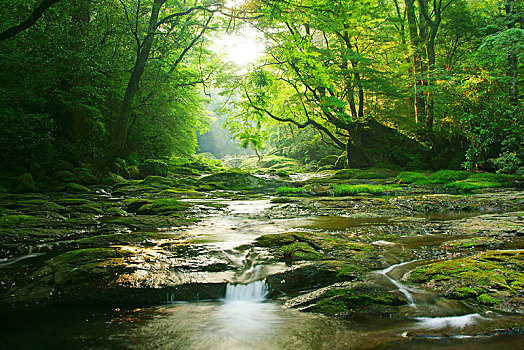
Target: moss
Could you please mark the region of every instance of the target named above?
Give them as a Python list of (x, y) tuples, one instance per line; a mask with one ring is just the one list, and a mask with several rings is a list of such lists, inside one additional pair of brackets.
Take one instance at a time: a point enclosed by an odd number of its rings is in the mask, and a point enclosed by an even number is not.
[(298, 194), (302, 193), (302, 187), (295, 187), (284, 186), (277, 188), (275, 192), (277, 194), (283, 195), (290, 194)]
[(353, 175), (359, 171), (358, 169), (343, 169), (336, 171), (331, 178), (334, 179), (349, 179), (353, 178)]
[(424, 183), (427, 181), (427, 177), (425, 174), (416, 172), (412, 172), (406, 171), (408, 172), (403, 172), (399, 173), (395, 179), (396, 183), (405, 183), (409, 184), (414, 183)]
[(138, 214), (145, 215), (143, 214), (166, 215), (175, 214), (188, 208), (189, 204), (179, 201), (175, 199), (167, 198), (159, 199), (153, 200), (150, 204), (146, 204), (140, 207), (137, 211)]
[(429, 175), (428, 179), (429, 179), (430, 183), (437, 184), (444, 184), (467, 179), (470, 175), (470, 173), (466, 171), (446, 170), (441, 170)]
[(494, 288), (498, 290), (517, 291), (524, 283), (524, 250), (513, 250), (509, 251), (489, 251), (470, 257), (435, 263), (415, 269), (411, 274), (410, 278), (413, 282), (446, 281), (483, 289), (487, 289)]
[(338, 185), (333, 183), (331, 186), (333, 188), (335, 196), (341, 196), (354, 195), (364, 193), (377, 194), (381, 194), (386, 192), (395, 190), (397, 187), (386, 185), (370, 185), (366, 184), (354, 185), (342, 184)]
[(31, 227), (39, 226), (49, 224), (50, 222), (49, 220), (44, 218), (28, 215), (5, 215), (0, 217), (0, 227), (10, 227), (14, 226)]
[(454, 189), (460, 192), (470, 192), (476, 190), (488, 188), (493, 188), (502, 187), (502, 183), (485, 181), (478, 180), (474, 181), (475, 180), (465, 179), (467, 180), (458, 181), (445, 184), (445, 187), (449, 189)]
[(354, 174), (353, 178), (356, 179), (384, 179), (390, 177), (386, 174), (380, 173), (373, 171), (361, 171), (363, 172), (358, 172)]
[(157, 233), (149, 232), (134, 232), (132, 233), (113, 234), (105, 235), (99, 235), (76, 240), (75, 243), (94, 245), (102, 245), (104, 246), (116, 244), (147, 244), (152, 241), (156, 240), (169, 238), (173, 238), (173, 236), (168, 234)]
[(350, 309), (359, 308), (365, 306), (379, 305), (398, 306), (406, 304), (406, 300), (390, 293), (384, 292), (370, 288), (342, 288), (338, 289), (335, 289), (325, 292), (318, 298), (321, 300), (308, 310), (328, 314), (336, 314), (344, 312)]
[(494, 246), (499, 245), (503, 243), (503, 241), (497, 239), (492, 237), (475, 237), (471, 238), (449, 241), (442, 244), (443, 247), (448, 248), (469, 248), (487, 246)]
[(56, 203), (63, 206), (75, 206), (85, 204), (89, 204), (93, 203), (91, 200), (79, 198), (61, 198), (56, 200)]
[(447, 298), (458, 299), (467, 299), (476, 298), (484, 290), (481, 288), (476, 288), (468, 287), (462, 286), (464, 287), (458, 287), (453, 289), (446, 294)]
[(501, 303), (501, 300), (494, 297), (488, 294), (484, 293), (484, 294), (479, 295), (476, 299), (479, 303), (487, 305), (497, 305)]
[(161, 160), (152, 159), (148, 159), (144, 161), (140, 167), (140, 175), (143, 177), (152, 176), (150, 175), (156, 176), (160, 176), (164, 177), (167, 176), (168, 172), (168, 166), (165, 162)]
[(143, 215), (135, 215), (133, 216), (126, 216), (117, 218), (112, 220), (108, 222), (110, 224), (123, 226), (138, 230), (155, 230), (185, 226), (195, 221), (195, 220), (184, 219), (172, 216)]
[[(57, 256), (47, 261), (46, 265), (51, 268), (54, 274), (55, 283), (59, 285), (74, 284), (78, 284), (85, 281), (92, 282), (94, 278), (100, 277), (104, 278), (108, 277), (115, 278), (115, 271), (121, 271), (125, 269), (125, 258), (132, 254), (116, 248), (90, 248), (88, 249), (79, 249), (67, 252)], [(40, 273), (38, 270), (36, 274)]]
[(104, 210), (104, 214), (110, 216), (125, 216), (129, 214), (126, 211), (119, 207), (111, 207)]
[(17, 205), (18, 207), (30, 210), (35, 210), (56, 211), (64, 211), (68, 209), (65, 207), (50, 201), (41, 199), (29, 199), (31, 200), (26, 200), (18, 202)]

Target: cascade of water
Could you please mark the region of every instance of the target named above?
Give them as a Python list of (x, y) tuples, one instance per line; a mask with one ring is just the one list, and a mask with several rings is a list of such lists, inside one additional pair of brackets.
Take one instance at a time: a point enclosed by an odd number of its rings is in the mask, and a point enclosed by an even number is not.
[(388, 276), (387, 274), (396, 268), (413, 262), (418, 260), (412, 260), (414, 261), (409, 261), (393, 265), (385, 269), (379, 271), (376, 273), (382, 275), (388, 280), (405, 296), (408, 301), (410, 306), (415, 308), (416, 304), (412, 294), (409, 292), (408, 287), (404, 285), (398, 281)]
[(225, 302), (238, 301), (244, 301), (259, 302), (264, 300), (266, 295), (268, 291), (267, 286), (265, 280), (261, 280), (245, 284), (228, 284), (226, 290)]

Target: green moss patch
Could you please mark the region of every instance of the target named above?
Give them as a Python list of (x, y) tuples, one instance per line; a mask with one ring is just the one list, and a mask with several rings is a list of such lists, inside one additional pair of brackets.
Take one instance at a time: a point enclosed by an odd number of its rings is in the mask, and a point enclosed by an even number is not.
[(470, 257), (435, 263), (415, 269), (410, 275), (411, 281), (419, 283), (430, 283), (438, 285), (447, 290), (446, 294), (450, 297), (458, 299), (475, 298), (481, 303), (489, 304), (487, 297), (480, 296), (491, 291), (516, 293), (524, 290), (524, 250), (507, 250), (505, 251), (489, 251)]
[(162, 199), (158, 199), (154, 200), (150, 203), (142, 206), (137, 210), (137, 213), (143, 215), (168, 215), (177, 214), (178, 212), (186, 210), (189, 206), (189, 204), (179, 201), (175, 199), (167, 198)]
[(344, 196), (355, 195), (364, 193), (375, 194), (373, 195), (382, 194), (391, 191), (395, 191), (396, 187), (388, 185), (376, 185), (360, 184), (356, 185), (342, 184), (338, 185), (333, 183), (331, 186), (333, 188), (335, 196)]
[(303, 187), (295, 187), (283, 186), (276, 189), (275, 193), (280, 195), (295, 194), (301, 194), (303, 189), (301, 188)]
[(299, 232), (293, 233), (285, 233), (261, 236), (256, 241), (257, 246), (278, 248), (278, 252), (284, 259), (305, 260), (336, 260), (340, 259), (348, 263), (352, 262), (365, 260), (368, 255), (373, 255), (377, 249), (375, 246), (362, 243), (349, 241), (346, 238), (332, 235)]
[(168, 234), (157, 233), (151, 232), (134, 232), (132, 233), (113, 234), (105, 235), (101, 235), (80, 239), (75, 241), (75, 243), (93, 245), (103, 245), (103, 246), (119, 244), (139, 244), (148, 245), (155, 240), (159, 240), (169, 238), (173, 238), (173, 236)]
[(464, 248), (469, 248), (489, 246), (496, 246), (504, 243), (504, 242), (495, 238), (491, 237), (486, 237), (480, 236), (482, 237), (476, 237), (449, 241), (442, 244), (443, 248), (451, 248), (451, 249), (455, 248), (459, 249)]
[(357, 309), (357, 311), (362, 311), (362, 307), (379, 305), (392, 306), (398, 306), (406, 304), (406, 300), (393, 294), (372, 288), (343, 288), (330, 290), (324, 293), (318, 298), (321, 300), (307, 310), (310, 311), (331, 315), (345, 313), (351, 310)]

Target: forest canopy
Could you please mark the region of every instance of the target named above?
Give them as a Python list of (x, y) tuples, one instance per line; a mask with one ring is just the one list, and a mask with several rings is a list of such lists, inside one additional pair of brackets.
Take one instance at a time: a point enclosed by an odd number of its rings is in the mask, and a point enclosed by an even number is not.
[[(308, 163), (330, 154), (345, 157), (344, 166), (361, 167), (382, 164), (412, 169), (465, 168), (522, 174), (524, 165), (524, 139), (522, 93), (524, 51), (523, 4), (521, 0), (338, 0), (273, 0), (225, 1), (215, 0), (7, 0), (0, 3), (0, 140), (2, 169), (15, 176), (37, 167), (52, 172), (62, 160), (98, 171), (119, 169), (114, 164), (139, 165), (148, 159), (168, 159), (174, 156), (191, 156), (198, 151), (197, 134), (205, 134), (213, 114), (227, 126), (233, 138), (256, 151), (291, 156)], [(266, 50), (242, 69), (212, 48), (220, 36), (247, 28), (256, 31)]]

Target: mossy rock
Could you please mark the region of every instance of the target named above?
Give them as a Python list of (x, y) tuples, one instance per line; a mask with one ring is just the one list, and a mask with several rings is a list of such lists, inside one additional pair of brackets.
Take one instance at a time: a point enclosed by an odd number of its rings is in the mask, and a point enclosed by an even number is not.
[(448, 241), (442, 244), (442, 248), (455, 249), (463, 249), (479, 247), (492, 247), (503, 244), (504, 241), (497, 239), (493, 237), (475, 237), (471, 238), (463, 239)]
[(184, 202), (169, 198), (165, 198), (163, 199), (156, 199), (151, 202), (140, 207), (137, 211), (138, 214), (143, 215), (165, 215), (176, 214), (189, 208), (189, 204)]
[(306, 311), (322, 313), (328, 315), (342, 315), (350, 313), (355, 313), (376, 314), (383, 315), (397, 311), (399, 306), (407, 304), (406, 299), (388, 291), (382, 287), (375, 285), (360, 285), (360, 286), (349, 288), (335, 288), (322, 293), (314, 304), (305, 309)]
[(108, 175), (101, 179), (100, 183), (104, 185), (109, 185), (111, 186), (116, 185), (120, 185), (125, 184), (129, 181), (127, 180), (121, 176), (113, 173), (109, 173)]
[(46, 264), (53, 272), (55, 284), (65, 286), (63, 285), (79, 284), (85, 282), (92, 282), (101, 278), (115, 278), (115, 272), (123, 272), (126, 268), (126, 259), (131, 253), (115, 248), (90, 248), (88, 249), (79, 249), (67, 252), (57, 256), (47, 261)]
[(56, 171), (54, 175), (54, 179), (62, 183), (80, 183), (80, 181), (78, 177), (71, 171), (65, 170), (58, 170), (60, 171)]
[(15, 191), (19, 193), (35, 192), (37, 191), (37, 187), (35, 182), (31, 174), (30, 173), (26, 173), (16, 178), (16, 184)]
[(373, 260), (373, 257), (378, 249), (374, 246), (363, 243), (350, 241), (345, 238), (327, 234), (303, 232), (294, 232), (292, 233), (285, 233), (265, 235), (257, 238), (255, 245), (263, 247), (267, 247), (275, 249), (277, 254), (284, 260), (288, 259), (300, 261), (301, 260), (333, 260), (342, 259), (347, 262), (357, 262), (368, 269), (371, 267), (369, 259)]
[(131, 179), (135, 180), (140, 179), (140, 172), (137, 166), (133, 165), (131, 166), (129, 166), (128, 169), (129, 179)]
[(90, 188), (83, 185), (81, 185), (74, 183), (67, 183), (60, 187), (59, 190), (60, 192), (71, 193), (88, 193), (93, 192)]
[(4, 215), (0, 217), (0, 227), (40, 227), (52, 224), (53, 220), (45, 218), (28, 215)]
[(170, 238), (174, 238), (172, 234), (166, 234), (154, 232), (131, 232), (133, 233), (110, 234), (104, 235), (100, 235), (79, 239), (74, 242), (82, 245), (95, 246), (103, 246), (128, 244), (155, 245), (154, 241)]
[(330, 155), (323, 158), (318, 161), (318, 167), (329, 166), (335, 166), (335, 165), (338, 160), (339, 156), (334, 155)]
[(46, 180), (47, 171), (46, 173), (46, 171), (41, 165), (34, 161), (31, 161), (29, 165), (31, 175), (32, 175), (35, 180), (42, 182)]
[[(444, 292), (448, 297), (457, 299), (476, 298), (478, 302), (488, 304), (488, 297), (483, 297), (479, 300), (480, 295), (490, 292), (498, 299), (508, 299), (510, 303), (514, 302), (519, 303), (518, 295), (524, 288), (524, 250), (495, 250), (481, 253), (470, 257), (439, 262), (420, 267), (412, 271), (409, 276), (410, 280), (417, 283), (425, 283), (430, 286), (436, 287)], [(502, 296), (507, 292), (517, 298), (515, 302), (511, 297), (507, 298)], [(495, 301), (492, 305), (499, 304)]]
[(166, 177), (168, 174), (168, 165), (164, 161), (155, 159), (146, 159), (140, 167), (140, 175), (144, 178), (148, 176), (159, 176)]
[(133, 216), (126, 216), (113, 219), (107, 222), (108, 225), (119, 227), (121, 226), (135, 230), (154, 230), (167, 229), (191, 225), (195, 220), (186, 219), (175, 216), (140, 215), (135, 215)]
[(89, 168), (75, 168), (73, 172), (79, 180), (79, 183), (83, 185), (94, 185), (98, 184), (99, 180), (98, 179)]
[(247, 172), (237, 171), (226, 171), (206, 176), (200, 179), (199, 180), (199, 185), (211, 185), (217, 189), (228, 190), (246, 190), (269, 191), (273, 190), (285, 184), (284, 182), (275, 180), (268, 180), (257, 177)]

